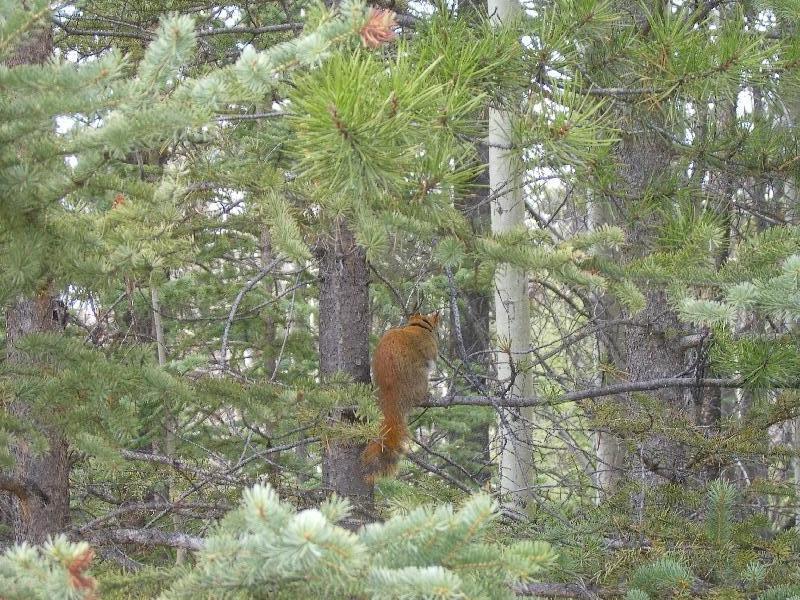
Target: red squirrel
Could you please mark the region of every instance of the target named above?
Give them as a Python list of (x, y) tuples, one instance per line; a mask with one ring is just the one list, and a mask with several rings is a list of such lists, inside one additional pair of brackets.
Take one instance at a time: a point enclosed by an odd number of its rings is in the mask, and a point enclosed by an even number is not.
[(408, 436), (407, 419), (409, 412), (426, 398), (428, 391), (428, 378), (438, 355), (437, 329), (439, 322), (439, 313), (424, 315), (415, 312), (404, 326), (388, 330), (379, 340), (372, 362), (373, 380), (378, 389), (379, 404), (383, 415), (379, 438), (370, 442), (362, 455), (366, 477), (370, 481), (379, 476), (392, 475), (403, 452), (404, 443)]

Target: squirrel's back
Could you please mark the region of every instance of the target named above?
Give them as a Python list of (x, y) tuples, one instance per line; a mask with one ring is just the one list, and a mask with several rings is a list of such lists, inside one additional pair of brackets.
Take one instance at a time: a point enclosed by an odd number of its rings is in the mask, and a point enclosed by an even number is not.
[(383, 415), (380, 438), (371, 442), (365, 451), (363, 456), (368, 478), (392, 472), (402, 453), (404, 441), (407, 437), (407, 417), (410, 410), (424, 400), (428, 391), (428, 378), (438, 353), (436, 330), (438, 326), (438, 312), (429, 315), (413, 314), (405, 326), (391, 329), (384, 334), (377, 345), (372, 362), (374, 382), (378, 389), (379, 404)]

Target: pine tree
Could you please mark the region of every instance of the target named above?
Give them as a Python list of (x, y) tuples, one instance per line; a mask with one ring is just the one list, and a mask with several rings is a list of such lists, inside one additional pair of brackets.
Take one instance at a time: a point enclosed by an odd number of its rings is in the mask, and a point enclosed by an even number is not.
[[(54, 9), (56, 61), (1, 69), (3, 138), (0, 171), (0, 294), (5, 304), (51, 291), (70, 315), (63, 335), (32, 334), (6, 347), (26, 358), (0, 364), (3, 406), (24, 403), (30, 415), (1, 414), (0, 430), (9, 449), (29, 443), (32, 456), (43, 456), (49, 441), (33, 424), (44, 424), (70, 443), (71, 540), (89, 541), (103, 558), (131, 567), (174, 565), (175, 549), (197, 553), (198, 565), (123, 575), (102, 562), (95, 568), (101, 591), (147, 589), (149, 594), (428, 596), (508, 597), (513, 593), (582, 597), (790, 597), (797, 594), (796, 467), (796, 345), (793, 335), (796, 289), (796, 6), (641, 5), (575, 0), (538, 4), (501, 28), (463, 8), (395, 6), (400, 29), (389, 14), (347, 2), (336, 11), (298, 3), (172, 4), (169, 18), (152, 4), (94, 1)], [(366, 516), (387, 521), (357, 530), (366, 514), (324, 499), (335, 476), (357, 472), (331, 459), (336, 448), (354, 448), (376, 434), (377, 413), (368, 380), (368, 344), (418, 302), (450, 312), (443, 333), (457, 338), (456, 306), (468, 312), (467, 291), (493, 294), (495, 275), (509, 269), (527, 273), (523, 332), (532, 334), (514, 362), (515, 374), (497, 379), (491, 363), (479, 376), (442, 356), (427, 409), (411, 416), (418, 439), (396, 479), (379, 481)], [(488, 523), (491, 501), (465, 497), (481, 485), (499, 499), (502, 482), (458, 440), (496, 411), (535, 413), (520, 426), (532, 436), (536, 474), (527, 509)], [(475, 235), (461, 207), (475, 190), (486, 106), (506, 108), (508, 139), (501, 149), (519, 166), (516, 202), (527, 211), (523, 225), (509, 232)], [(87, 547), (60, 538), (48, 546), (10, 550), (0, 562), (5, 588), (18, 595), (91, 596)], [(7, 61), (38, 18), (48, 23), (48, 4), (2, 4), (0, 59)], [(339, 267), (353, 258), (357, 277), (335, 311), (322, 306)], [(528, 582), (533, 566), (552, 562), (532, 550), (545, 537), (559, 552), (544, 582)], [(7, 491), (39, 497), (37, 487), (14, 475), (9, 451), (0, 482)], [(222, 519), (241, 490), (266, 481), (282, 496), (256, 486), (243, 507)], [(465, 508), (418, 508), (433, 498)], [(304, 566), (312, 575), (301, 581), (282, 574)], [(614, 441), (595, 454), (591, 435)], [(522, 394), (512, 389), (524, 379), (534, 384)], [(351, 423), (328, 418), (336, 413), (354, 415)], [(611, 462), (613, 484), (599, 475)], [(331, 548), (343, 559), (323, 564)]]
[[(332, 45), (347, 38), (380, 34), (382, 24), (366, 20), (373, 17), (361, 4), (347, 4), (307, 35), (260, 53), (248, 47), (233, 65), (194, 77), (182, 77), (181, 71), (195, 49), (196, 36), (191, 18), (179, 15), (164, 19), (131, 78), (125, 78), (126, 60), (114, 51), (96, 61), (76, 66), (67, 62), (46, 62), (50, 43), (38, 43), (37, 66), (19, 65), (18, 56), (34, 51), (34, 44), (14, 45), (30, 29), (38, 31), (49, 10), (46, 3), (29, 6), (5, 5), (2, 37), (8, 64), (0, 74), (10, 102), (4, 103), (5, 136), (2, 187), (9, 202), (3, 204), (3, 300), (15, 299), (19, 294), (39, 294), (35, 300), (15, 300), (6, 317), (9, 359), (5, 368), (4, 389), (16, 399), (4, 421), (4, 435), (13, 442), (17, 469), (13, 479), (5, 478), (4, 489), (15, 494), (22, 505), (15, 528), (18, 538), (42, 542), (46, 534), (66, 528), (69, 499), (66, 441), (93, 456), (121, 442), (74, 429), (73, 421), (91, 406), (98, 421), (105, 422), (132, 416), (129, 402), (120, 407), (108, 388), (132, 384), (115, 377), (104, 382), (74, 362), (83, 353), (68, 341), (34, 340), (38, 348), (26, 346), (28, 334), (50, 330), (63, 320), (51, 308), (50, 291), (64, 285), (83, 288), (86, 293), (109, 291), (107, 282), (124, 272), (130, 295), (139, 281), (150, 287), (155, 301), (163, 270), (182, 267), (192, 250), (185, 233), (175, 223), (185, 191), (180, 164), (169, 164), (160, 176), (145, 173), (143, 157), (166, 144), (178, 145), (205, 137), (201, 129), (212, 121), (214, 113), (226, 104), (263, 95), (270, 89), (273, 76), (296, 65), (316, 65)], [(66, 395), (55, 402), (42, 391), (54, 380), (61, 382), (81, 371), (88, 394), (77, 385), (76, 396), (92, 402), (72, 405)], [(155, 397), (170, 387), (185, 389), (185, 384), (166, 373), (145, 371), (146, 388)], [(164, 338), (159, 307), (154, 303), (156, 336)], [(70, 117), (67, 133), (54, 128), (54, 119)], [(181, 411), (180, 394), (169, 401), (167, 411)], [(52, 376), (48, 371), (70, 365), (72, 373)], [(138, 161), (141, 175), (131, 178), (130, 160)], [(43, 353), (41, 362), (29, 365), (27, 354)], [(140, 422), (147, 438), (157, 433), (147, 423)], [(165, 366), (163, 341), (159, 340), (159, 365)], [(152, 227), (168, 233), (153, 240)], [(55, 350), (69, 348), (70, 354), (59, 356)], [(142, 373), (131, 373), (135, 380), (142, 381)]]

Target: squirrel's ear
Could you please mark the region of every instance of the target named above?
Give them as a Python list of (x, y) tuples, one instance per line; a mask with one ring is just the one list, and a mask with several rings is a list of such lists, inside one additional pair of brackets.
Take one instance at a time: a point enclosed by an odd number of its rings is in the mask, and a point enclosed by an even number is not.
[(437, 309), (437, 311), (429, 315), (429, 317), (431, 320), (432, 324), (434, 327), (438, 326), (439, 320), (439, 312)]

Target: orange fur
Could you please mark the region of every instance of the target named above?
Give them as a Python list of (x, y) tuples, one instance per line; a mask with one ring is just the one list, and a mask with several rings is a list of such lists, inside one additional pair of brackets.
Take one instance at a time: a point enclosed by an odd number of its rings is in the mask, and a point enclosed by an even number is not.
[(407, 325), (389, 330), (382, 336), (375, 350), (372, 366), (374, 382), (378, 389), (379, 404), (383, 415), (380, 438), (370, 442), (362, 456), (367, 478), (371, 480), (378, 476), (393, 474), (404, 449), (404, 442), (408, 438), (407, 419), (411, 409), (424, 400), (428, 392), (428, 376), (438, 354), (438, 344), (436, 334), (439, 312), (427, 315), (415, 314), (410, 317)]

